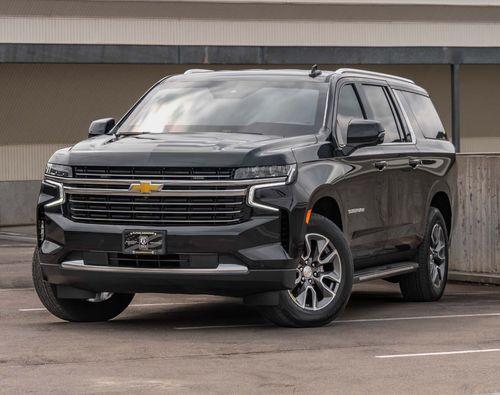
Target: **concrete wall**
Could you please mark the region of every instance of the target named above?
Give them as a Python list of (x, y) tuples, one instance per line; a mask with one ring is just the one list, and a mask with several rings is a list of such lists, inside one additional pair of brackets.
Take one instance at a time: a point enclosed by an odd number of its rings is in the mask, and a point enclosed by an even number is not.
[(452, 242), (451, 254), (450, 277), (457, 279), (500, 283), (500, 154), (483, 155), (467, 154), (457, 155), (458, 185), (458, 209), (456, 214), (455, 229)]
[(35, 207), (38, 193), (40, 189), (40, 181), (8, 181), (0, 182), (0, 226), (33, 224), (35, 221)]

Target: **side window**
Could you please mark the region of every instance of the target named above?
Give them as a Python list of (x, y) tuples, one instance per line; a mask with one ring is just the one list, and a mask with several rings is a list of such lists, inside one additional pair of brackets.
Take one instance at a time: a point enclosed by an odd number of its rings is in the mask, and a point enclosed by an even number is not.
[(446, 139), (446, 134), (442, 123), (438, 114), (429, 97), (419, 94), (405, 91), (403, 92), (398, 92), (397, 95), (403, 95), (406, 100), (406, 104), (409, 108), (410, 112), (405, 106), (405, 111), (412, 114), (414, 116), (409, 116), (413, 129), (419, 129), (426, 138), (433, 139)]
[(401, 142), (402, 140), (399, 133), (399, 129), (393, 109), (385, 91), (385, 90), (382, 86), (370, 85), (363, 85), (365, 95), (373, 112), (374, 119), (380, 122), (385, 131), (384, 143)]
[(337, 118), (336, 120), (338, 133), (341, 137), (341, 143), (344, 144), (347, 142), (347, 129), (349, 124), (352, 119), (363, 119), (365, 118), (358, 98), (354, 86), (351, 84), (347, 84), (342, 87), (339, 95), (337, 111)]

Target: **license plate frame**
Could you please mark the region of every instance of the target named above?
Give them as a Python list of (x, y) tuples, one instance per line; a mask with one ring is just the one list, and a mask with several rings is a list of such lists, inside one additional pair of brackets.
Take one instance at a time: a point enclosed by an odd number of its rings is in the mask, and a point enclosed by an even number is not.
[(140, 255), (163, 255), (166, 251), (166, 231), (148, 230), (126, 230), (123, 232), (122, 245), (123, 254)]

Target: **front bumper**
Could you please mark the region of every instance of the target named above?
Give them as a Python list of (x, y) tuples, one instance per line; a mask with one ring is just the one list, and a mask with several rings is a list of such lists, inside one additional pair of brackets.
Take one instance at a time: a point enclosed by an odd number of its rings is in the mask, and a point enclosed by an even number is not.
[(270, 216), (257, 216), (239, 224), (220, 226), (180, 226), (166, 227), (134, 226), (133, 230), (166, 230), (167, 254), (182, 254), (190, 257), (189, 262), (200, 262), (206, 255), (216, 266), (207, 268), (189, 264), (182, 268), (165, 269), (118, 267), (109, 266), (107, 260), (108, 254), (122, 253), (123, 231), (132, 229), (130, 225), (87, 224), (72, 221), (59, 212), (48, 210), (43, 213), (45, 232), (45, 241), (40, 241), (39, 256), (44, 277), (49, 283), (98, 292), (105, 291), (127, 293), (145, 292), (198, 293), (238, 296), (293, 288), (295, 278), (296, 258), (292, 258), (282, 246), (281, 233), (281, 219), (279, 214)]

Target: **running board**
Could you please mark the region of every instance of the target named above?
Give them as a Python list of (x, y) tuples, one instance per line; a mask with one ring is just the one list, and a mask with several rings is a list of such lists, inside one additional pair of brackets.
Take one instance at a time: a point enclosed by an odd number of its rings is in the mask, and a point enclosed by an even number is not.
[(354, 276), (354, 283), (358, 283), (378, 279), (385, 278), (408, 273), (418, 270), (419, 264), (415, 262), (401, 262), (392, 264), (368, 268), (357, 271), (355, 271)]

